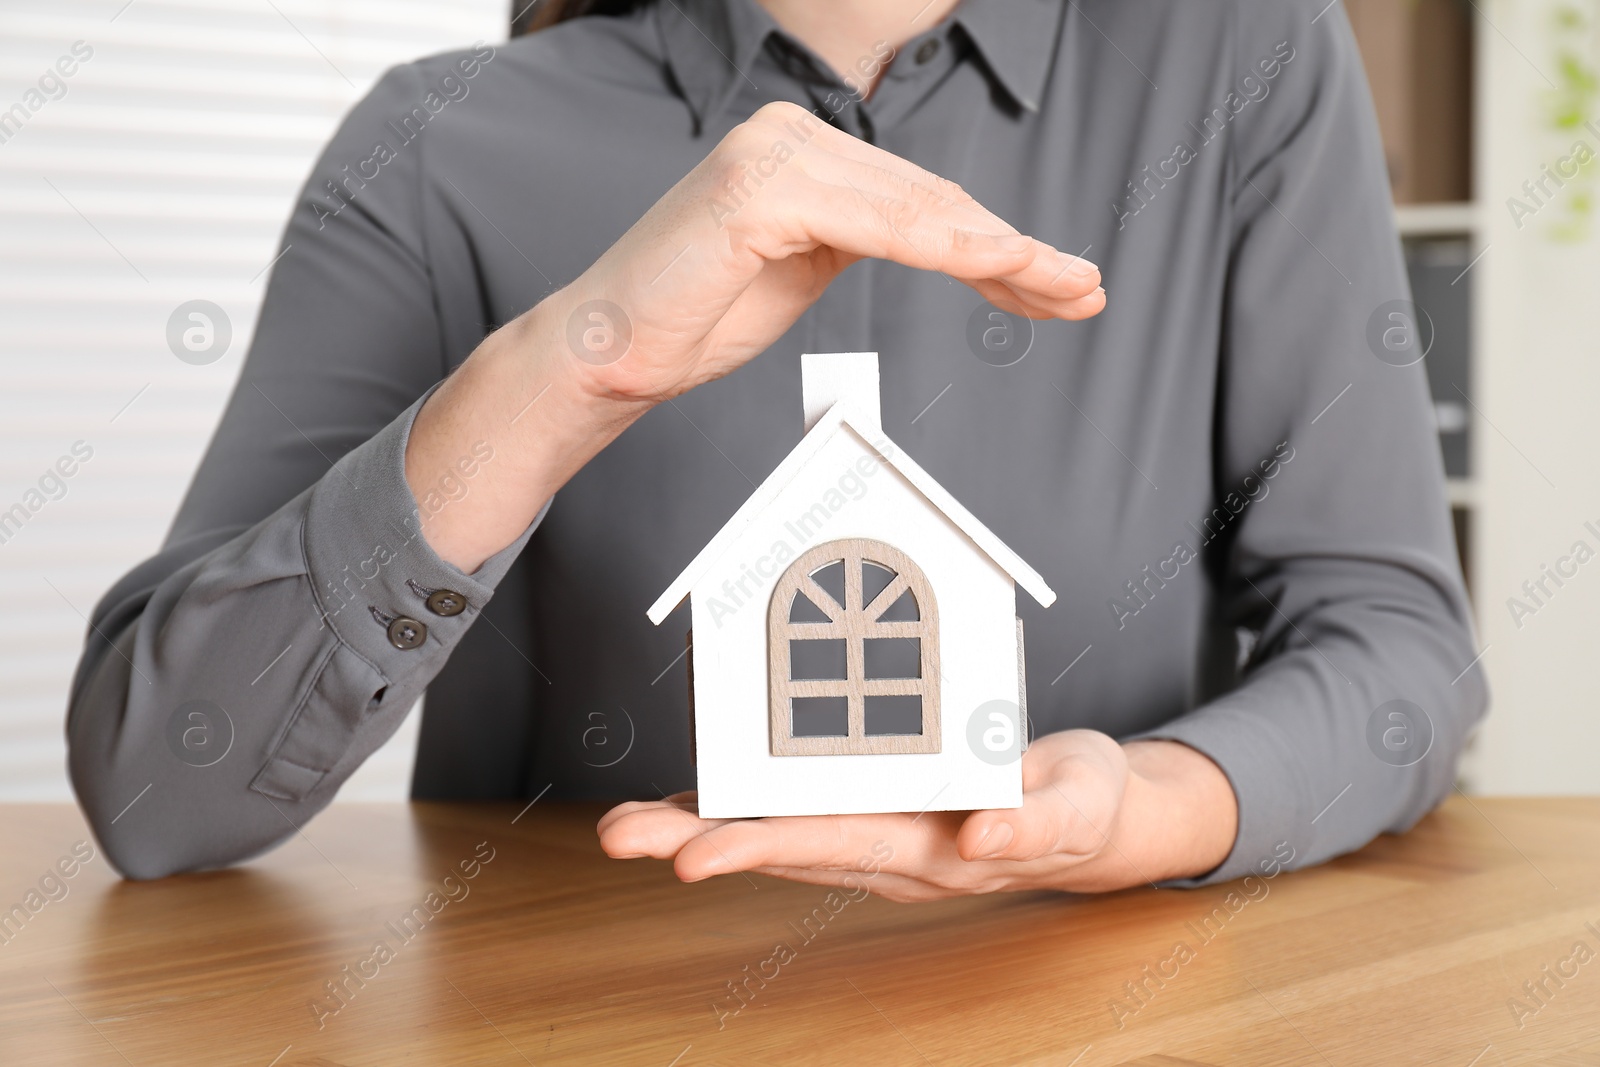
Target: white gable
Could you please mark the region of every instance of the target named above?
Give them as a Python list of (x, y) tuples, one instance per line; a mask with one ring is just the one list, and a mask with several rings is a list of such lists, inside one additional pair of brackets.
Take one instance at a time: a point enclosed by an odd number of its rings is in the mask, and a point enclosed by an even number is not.
[[(1019, 762), (989, 763), (967, 736), (976, 709), (997, 701), (1019, 705), (1018, 593), (1014, 581), (899, 471), (879, 461), (865, 439), (845, 422), (751, 521), (735, 544), (711, 563), (693, 587), (690, 623), (693, 631), (696, 780), (702, 817), (725, 818), (1016, 807), (1022, 802)], [(918, 620), (929, 624), (919, 643), (933, 641), (938, 669), (927, 677), (925, 694), (937, 693), (937, 727), (929, 720), (928, 696), (923, 696), (924, 733), (939, 740), (934, 751), (784, 755), (774, 753), (773, 626), (792, 609), (792, 601), (774, 608), (773, 594), (793, 558), (831, 542), (882, 537), (906, 555), (926, 584), (927, 599), (917, 598)]]
[[(811, 404), (831, 395), (834, 400), (798, 444), (737, 511), (651, 607), (647, 616), (657, 626), (676, 608), (717, 560), (737, 543), (751, 524), (836, 433), (852, 431), (865, 441), (882, 462), (896, 470), (970, 539), (972, 543), (1045, 608), (1050, 606), (1056, 597), (1043, 578), (882, 433), (877, 415), (877, 353), (850, 353), (803, 357), (803, 372), (812, 384), (806, 395), (807, 421), (811, 421)], [(870, 382), (870, 397), (864, 387)]]

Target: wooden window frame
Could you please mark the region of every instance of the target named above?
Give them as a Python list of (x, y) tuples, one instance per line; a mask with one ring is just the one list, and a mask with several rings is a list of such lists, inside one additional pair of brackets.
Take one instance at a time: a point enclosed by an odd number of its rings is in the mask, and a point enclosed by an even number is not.
[[(939, 617), (934, 593), (921, 568), (902, 551), (876, 540), (851, 537), (814, 546), (792, 562), (778, 580), (769, 603), (768, 628), (769, 708), (771, 751), (774, 756), (811, 755), (931, 754), (941, 752)], [(916, 638), (920, 640), (920, 679), (865, 679), (864, 640), (868, 638)], [(790, 640), (839, 639), (846, 640), (846, 678), (841, 680), (791, 680)], [(922, 733), (918, 735), (865, 735), (865, 700), (866, 696), (917, 695), (922, 700)], [(847, 697), (848, 736), (794, 737), (789, 700), (794, 697)], [(839, 559), (845, 563), (845, 604), (842, 608), (810, 575)], [(897, 575), (869, 604), (862, 604), (861, 563), (877, 563)], [(876, 619), (909, 589), (918, 603), (918, 622), (881, 622)], [(789, 622), (795, 593), (803, 592), (831, 620), (827, 622)]]

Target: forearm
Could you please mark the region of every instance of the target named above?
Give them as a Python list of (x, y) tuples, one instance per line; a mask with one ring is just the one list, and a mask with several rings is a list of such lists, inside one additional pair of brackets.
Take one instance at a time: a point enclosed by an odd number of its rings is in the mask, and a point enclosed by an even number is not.
[(1260, 662), (1246, 665), (1242, 685), (1149, 732), (1152, 737), (1183, 742), (1206, 754), (1225, 770), (1239, 797), (1238, 843), (1212, 881), (1253, 873), (1280, 850), (1292, 851), (1295, 866), (1314, 864), (1365, 845), (1380, 833), (1405, 831), (1452, 789), (1457, 761), (1486, 702), (1481, 675), (1464, 669), (1475, 657), (1464, 608), (1442, 598), (1444, 573), (1436, 585), (1398, 568), (1381, 568), (1358, 562), (1306, 561), (1251, 579), (1275, 607), (1258, 646)]
[[(1274, 103), (1242, 117), (1231, 133), (1237, 164), (1217, 382), (1213, 475), (1214, 508), (1243, 493), (1254, 500), (1221, 536), (1199, 547), (1219, 579), (1206, 621), (1224, 639), (1211, 644), (1196, 705), (1143, 736), (1186, 743), (1223, 767), (1239, 798), (1237, 843), (1208, 882), (1278, 869), (1287, 854), (1296, 866), (1321, 862), (1414, 822), (1451, 789), (1456, 759), (1484, 705), (1470, 615), (1456, 560), (1421, 350), (1404, 355), (1340, 339), (1357, 338), (1390, 302), (1406, 298), (1407, 285), (1370, 98), (1348, 22), (1337, 10), (1308, 28), (1304, 8), (1251, 1), (1252, 15), (1236, 22), (1240, 54), (1259, 54), (1286, 40), (1295, 51), (1294, 73), (1274, 83)], [(1420, 743), (1415, 752), (1387, 753), (1367, 733), (1374, 722), (1386, 725), (1393, 700), (1415, 708), (1403, 732)], [(1227, 634), (1249, 634), (1247, 658), (1236, 664)]]
[[(599, 394), (588, 366), (569, 350), (562, 311), (566, 302), (560, 292), (490, 335), (422, 407), (412, 429), (405, 455), (405, 478), (421, 508), (421, 533), (439, 556), (467, 574), (476, 571), (483, 561), (516, 541), (562, 484), (651, 406), (651, 402)], [(476, 444), (486, 441), (494, 448), (495, 462), (477, 470), (472, 493), (437, 511), (427, 505), (431, 494), (458, 479), (459, 466)]]

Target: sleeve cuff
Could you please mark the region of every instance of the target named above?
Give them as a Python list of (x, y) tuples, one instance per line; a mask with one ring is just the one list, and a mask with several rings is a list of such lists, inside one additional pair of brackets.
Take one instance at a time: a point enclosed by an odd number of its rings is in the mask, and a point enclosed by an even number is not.
[[(342, 458), (311, 490), (301, 530), (301, 545), (321, 630), (326, 625), (334, 635), (301, 692), (281, 740), (250, 786), (269, 798), (300, 802), (343, 781), (338, 771), (355, 751), (372, 749), (391, 733), (417, 696), (437, 674), (547, 512), (549, 502), (516, 540), (468, 576), (439, 557), (421, 534), (421, 513), (403, 470), (409, 430), (432, 389), (375, 436)], [(424, 498), (424, 507), (433, 513), (468, 495), (483, 465), (494, 461), (493, 449), (485, 441), (458, 465), (459, 476)]]
[[(322, 620), (340, 640), (392, 679), (427, 669), (430, 677), (476, 618), (549, 509), (549, 501), (519, 537), (468, 576), (438, 556), (421, 533), (422, 512), (405, 477), (405, 450), (416, 415), (434, 390), (430, 390), (378, 434), (342, 458), (312, 491), (302, 535), (307, 569)], [(422, 506), (433, 514), (467, 497), (484, 466), (494, 462), (494, 449), (480, 441), (458, 464), (459, 477), (425, 495)], [(394, 620), (411, 620), (421, 625), (394, 630)], [(447, 594), (456, 594), (461, 604), (452, 603)]]

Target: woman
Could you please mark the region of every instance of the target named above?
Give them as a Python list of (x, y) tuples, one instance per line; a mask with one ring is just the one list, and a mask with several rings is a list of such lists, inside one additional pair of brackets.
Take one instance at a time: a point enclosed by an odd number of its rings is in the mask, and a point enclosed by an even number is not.
[[(1150, 882), (1197, 884), (1320, 861), (1415, 822), (1451, 788), (1456, 759), (1484, 704), (1421, 369), (1376, 359), (1367, 332), (1406, 291), (1370, 102), (1343, 11), (1297, 0), (1111, 2), (676, 0), (670, 3), (553, 4), (538, 31), (507, 46), (425, 59), (390, 72), (343, 123), (294, 210), (241, 380), (163, 551), (119, 582), (98, 607), (68, 716), (73, 782), (109, 857), (132, 878), (231, 863), (273, 847), (318, 811), (428, 689), (414, 793), (425, 798), (634, 797), (600, 821), (610, 855), (671, 857), (686, 880), (746, 869), (828, 884), (883, 840), (894, 851), (872, 888), (901, 899), (1018, 888), (1104, 890)], [(798, 439), (798, 351), (880, 351), (887, 432), (1048, 578), (1060, 602), (1026, 614), (1034, 743), (1024, 759), (1026, 803), (1016, 810), (707, 823), (694, 810), (688, 747), (680, 624), (651, 628), (643, 609)], [(966, 336), (1008, 310), (1026, 358), (997, 360)], [(192, 758), (185, 730), (225, 733), (223, 755)]]

